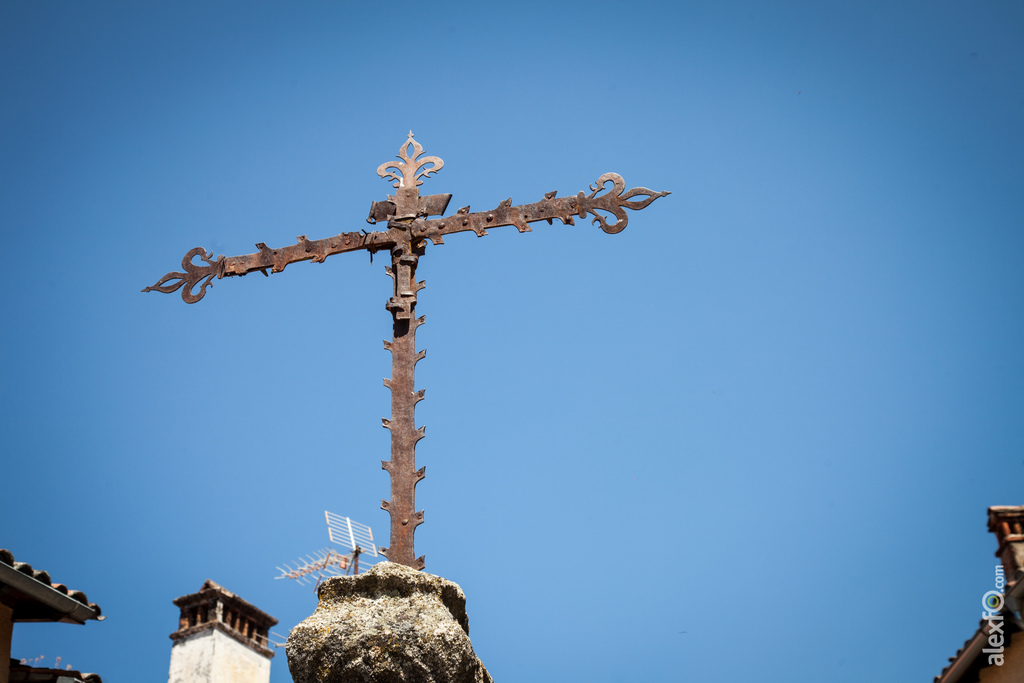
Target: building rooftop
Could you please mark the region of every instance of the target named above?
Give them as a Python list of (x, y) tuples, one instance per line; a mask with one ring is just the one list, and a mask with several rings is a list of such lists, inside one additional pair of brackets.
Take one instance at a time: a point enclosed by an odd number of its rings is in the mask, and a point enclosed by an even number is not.
[(16, 561), (11, 550), (0, 549), (0, 601), (13, 608), (13, 622), (60, 622), (84, 624), (88, 619), (102, 620), (101, 609), (96, 603), (90, 603), (84, 592), (70, 589), (63, 584), (53, 582), (49, 573), (44, 570), (35, 569), (27, 563)]
[(56, 669), (40, 667), (34, 667), (20, 663), (18, 659), (10, 659), (10, 683), (102, 683), (101, 677), (94, 673), (83, 673), (77, 670), (65, 669)]

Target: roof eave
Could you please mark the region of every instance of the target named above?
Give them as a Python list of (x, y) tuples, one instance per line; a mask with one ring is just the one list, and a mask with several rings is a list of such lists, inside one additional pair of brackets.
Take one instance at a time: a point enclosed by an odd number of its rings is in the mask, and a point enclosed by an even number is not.
[[(988, 641), (988, 636), (985, 632), (984, 622), (971, 639), (962, 649), (942, 674), (935, 679), (935, 683), (957, 683), (972, 665)], [(1007, 601), (1013, 600), (1020, 602), (1024, 597), (1024, 577), (1018, 572), (1015, 583), (1006, 595)]]
[(102, 618), (98, 609), (94, 609), (27, 575), (0, 561), (0, 582), (9, 586), (52, 609), (63, 616), (55, 621), (83, 624), (90, 619), (98, 620)]

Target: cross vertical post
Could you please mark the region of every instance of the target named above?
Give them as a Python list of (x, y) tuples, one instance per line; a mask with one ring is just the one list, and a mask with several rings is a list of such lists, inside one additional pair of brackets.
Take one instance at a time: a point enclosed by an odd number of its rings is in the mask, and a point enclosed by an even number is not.
[(424, 437), (425, 427), (415, 427), (415, 406), (424, 396), (424, 390), (415, 391), (414, 367), (425, 355), (425, 351), (416, 352), (416, 329), (425, 322), (425, 317), (415, 318), (417, 292), (425, 286), (423, 282), (417, 282), (415, 276), (418, 259), (424, 252), (424, 245), (415, 245), (410, 241), (398, 245), (391, 250), (392, 264), (387, 270), (394, 282), (394, 294), (385, 305), (393, 317), (393, 339), (384, 346), (392, 353), (392, 377), (383, 382), (391, 391), (391, 418), (382, 421), (391, 434), (391, 457), (389, 461), (382, 461), (382, 468), (389, 472), (391, 480), (391, 500), (381, 502), (381, 507), (389, 513), (391, 521), (391, 546), (379, 550), (390, 560), (421, 570), (425, 563), (424, 557), (414, 558), (414, 535), (416, 527), (423, 522), (423, 511), (415, 511), (415, 486), (425, 475), (425, 468), (415, 469), (415, 450), (417, 442)]

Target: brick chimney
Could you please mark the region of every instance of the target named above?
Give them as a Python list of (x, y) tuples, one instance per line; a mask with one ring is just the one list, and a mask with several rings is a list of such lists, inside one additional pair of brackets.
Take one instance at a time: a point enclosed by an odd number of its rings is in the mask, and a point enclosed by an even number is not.
[(198, 593), (178, 597), (172, 602), (181, 609), (178, 630), (169, 636), (173, 641), (169, 677), (169, 683), (270, 683), (270, 660), (275, 654), (268, 646), (268, 631), (278, 620), (208, 579)]
[(988, 509), (989, 517), (988, 526), (989, 530), (996, 535), (999, 545), (995, 554), (1001, 561), (1008, 582), (1015, 582), (1017, 571), (1024, 571), (1024, 506), (993, 506)]

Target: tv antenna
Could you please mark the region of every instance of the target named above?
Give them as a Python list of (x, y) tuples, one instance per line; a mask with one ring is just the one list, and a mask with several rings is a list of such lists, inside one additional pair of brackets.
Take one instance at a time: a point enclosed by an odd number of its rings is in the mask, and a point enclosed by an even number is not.
[[(292, 563), (294, 567), (287, 565), (276, 567), (282, 573), (274, 579), (289, 578), (307, 586), (315, 577), (314, 590), (315, 592), (322, 580), (331, 576), (356, 575), (367, 570), (380, 556), (370, 527), (353, 521), (349, 518), (325, 511), (329, 539), (331, 543), (347, 548), (350, 552), (346, 554), (340, 553), (335, 548), (325, 547)], [(367, 562), (360, 568), (360, 556), (375, 558)]]

